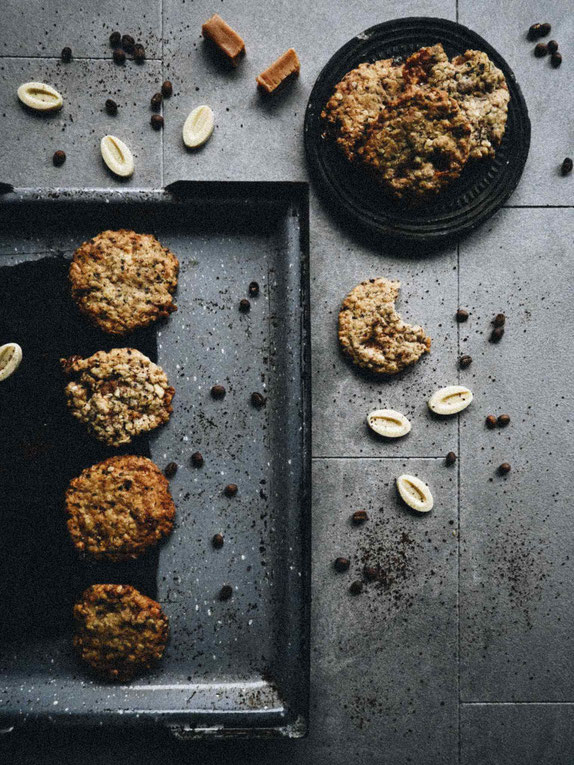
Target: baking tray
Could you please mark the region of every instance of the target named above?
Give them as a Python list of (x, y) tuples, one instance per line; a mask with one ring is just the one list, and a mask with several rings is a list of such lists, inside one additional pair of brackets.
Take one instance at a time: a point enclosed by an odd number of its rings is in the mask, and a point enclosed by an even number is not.
[[(531, 129), (526, 103), (514, 73), (501, 55), (483, 38), (465, 26), (446, 19), (427, 17), (407, 17), (376, 25), (356, 35), (333, 55), (321, 72), (312, 90), (306, 111), (304, 132), (306, 154), (310, 172), (318, 191), (337, 216), (372, 237), (439, 246), (450, 240), (460, 238), (480, 226), (506, 202), (518, 184), (529, 152)], [(417, 207), (411, 207), (387, 197), (381, 188), (362, 168), (351, 166), (333, 142), (324, 136), (325, 126), (320, 114), (337, 84), (346, 73), (361, 63), (390, 58), (401, 61), (421, 47), (441, 42), (450, 58), (469, 49), (484, 51), (505, 76), (510, 96), (505, 134), (494, 158), (469, 164), (456, 181), (433, 200)]]
[[(310, 435), (308, 241), (308, 188), (301, 183), (180, 183), (161, 191), (14, 191), (0, 200), (0, 342), (18, 341), (25, 355), (19, 370), (0, 386), (0, 468), (2, 533), (0, 543), (0, 728), (7, 730), (26, 722), (105, 724), (151, 723), (168, 726), (177, 736), (303, 736), (308, 714), (309, 641)], [(139, 348), (163, 367), (176, 390), (173, 416), (165, 427), (119, 451), (148, 455), (162, 468), (172, 460), (180, 466), (170, 485), (177, 508), (176, 528), (166, 544), (137, 561), (119, 565), (81, 562), (67, 538), (62, 500), (67, 482), (88, 464), (119, 452), (96, 442), (66, 413), (58, 357), (128, 345)], [(77, 245), (102, 230), (123, 227), (154, 234), (181, 259), (176, 311), (167, 322), (124, 339), (111, 338), (88, 326), (70, 302), (66, 281), (69, 258)], [(171, 637), (164, 658), (154, 671), (122, 686), (93, 677), (73, 654), (71, 608), (85, 586), (97, 582), (129, 582), (160, 602), (170, 619)], [(247, 315), (237, 309), (252, 280), (262, 287)], [(253, 390), (268, 396), (264, 409), (254, 409), (249, 400)], [(235, 587), (232, 600), (220, 603), (217, 593), (225, 582)], [(210, 387), (221, 382), (228, 391), (222, 402), (211, 399)], [(197, 449), (205, 456), (204, 468), (192, 468), (189, 457)], [(240, 486), (238, 496), (228, 499), (221, 491), (230, 481)], [(225, 547), (214, 551), (210, 542), (216, 532), (224, 533)]]

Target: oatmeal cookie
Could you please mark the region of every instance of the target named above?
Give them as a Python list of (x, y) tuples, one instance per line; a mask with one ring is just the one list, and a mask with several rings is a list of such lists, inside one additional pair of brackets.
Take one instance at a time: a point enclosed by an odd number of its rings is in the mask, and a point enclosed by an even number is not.
[(418, 360), (422, 354), (430, 350), (431, 340), (421, 327), (409, 325), (401, 319), (395, 309), (394, 302), (398, 297), (400, 282), (381, 278), (366, 280), (356, 286), (347, 296), (343, 302), (339, 315), (338, 334), (342, 350), (356, 365), (378, 374), (395, 374)]
[(418, 201), (437, 193), (460, 175), (469, 155), (471, 128), (469, 122), (454, 99), (449, 97), (443, 90), (414, 88), (386, 107), (369, 129), (367, 140), (359, 152), (362, 161), (380, 183), (396, 198)]
[(349, 160), (355, 160), (357, 147), (364, 141), (366, 127), (378, 116), (382, 108), (401, 92), (403, 85), (402, 66), (393, 64), (393, 58), (369, 63), (363, 63), (346, 74), (336, 87), (333, 94), (325, 106), (321, 116), (325, 120), (329, 133), (333, 135), (338, 146)]
[(115, 335), (124, 335), (138, 328), (145, 327), (177, 310), (172, 296), (176, 288), (179, 264), (177, 258), (152, 235), (135, 233), (129, 230), (107, 230), (81, 245), (74, 254), (69, 273), (72, 296), (81, 311), (94, 324), (106, 332)]
[(98, 560), (122, 561), (136, 558), (172, 532), (175, 508), (169, 489), (168, 481), (156, 465), (150, 459), (139, 456), (127, 455), (112, 457), (88, 468), (71, 481), (65, 497), (68, 530), (74, 545), (78, 551)]
[[(446, 74), (449, 70), (450, 61), (441, 43), (439, 43), (433, 46), (421, 48), (407, 58), (402, 68), (404, 81), (406, 86), (417, 85), (429, 82), (429, 78), (434, 71), (439, 68)], [(433, 83), (435, 87), (439, 87), (438, 83)]]
[(99, 351), (89, 358), (73, 357), (61, 360), (64, 371), (71, 379), (65, 389), (68, 405), (74, 417), (87, 425), (89, 431), (99, 440), (110, 446), (117, 446), (128, 443), (137, 435), (151, 430), (168, 421), (172, 410), (171, 402), (175, 392), (163, 370), (138, 350), (130, 348), (117, 348), (110, 351)]
[(127, 681), (143, 670), (150, 669), (163, 655), (167, 641), (169, 629), (167, 616), (163, 612), (159, 603), (144, 595), (130, 585), (107, 584), (94, 584), (86, 590), (73, 610), (76, 632), (73, 642), (79, 656), (99, 674), (110, 680)]

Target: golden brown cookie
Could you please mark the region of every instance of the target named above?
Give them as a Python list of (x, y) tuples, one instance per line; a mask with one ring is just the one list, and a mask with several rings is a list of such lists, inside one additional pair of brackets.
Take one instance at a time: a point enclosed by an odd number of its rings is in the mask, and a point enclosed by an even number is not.
[(421, 327), (410, 325), (403, 321), (396, 311), (394, 304), (399, 292), (400, 282), (383, 278), (378, 278), (365, 281), (356, 286), (347, 296), (343, 302), (339, 315), (338, 336), (342, 350), (356, 365), (378, 374), (395, 374), (418, 360), (422, 354), (430, 350), (431, 340)]
[(99, 440), (111, 446), (117, 446), (128, 443), (137, 435), (151, 430), (168, 421), (172, 410), (171, 402), (175, 392), (163, 370), (138, 350), (130, 348), (120, 348), (109, 351), (99, 351), (89, 358), (73, 357), (61, 360), (64, 371), (71, 379), (65, 390), (69, 409), (75, 418), (85, 423), (91, 433)]
[(124, 335), (138, 328), (145, 327), (177, 310), (172, 296), (176, 288), (179, 264), (177, 258), (152, 235), (135, 233), (129, 230), (107, 230), (81, 245), (74, 254), (69, 273), (72, 295), (81, 312), (105, 332), (116, 335)]
[(109, 458), (84, 470), (79, 476), (71, 481), (65, 497), (68, 531), (77, 550), (95, 559), (107, 559), (113, 561), (122, 561), (136, 558), (171, 533), (175, 515), (175, 508), (167, 479), (151, 460), (141, 456), (128, 455)]
[(333, 94), (325, 106), (321, 115), (325, 122), (329, 133), (349, 160), (354, 160), (358, 146), (363, 142), (367, 128), (385, 106), (401, 92), (403, 86), (402, 67), (393, 63), (393, 58), (369, 63), (363, 63), (346, 74), (336, 86)]
[(360, 159), (376, 178), (394, 197), (411, 201), (420, 201), (437, 193), (460, 175), (469, 155), (471, 129), (470, 124), (456, 101), (442, 90), (413, 88), (386, 107), (369, 129), (366, 142), (359, 151)]
[(142, 594), (131, 585), (95, 584), (88, 588), (73, 609), (76, 631), (73, 642), (79, 656), (99, 674), (110, 680), (127, 682), (140, 672), (150, 668), (163, 656), (169, 632), (168, 619), (157, 602)]

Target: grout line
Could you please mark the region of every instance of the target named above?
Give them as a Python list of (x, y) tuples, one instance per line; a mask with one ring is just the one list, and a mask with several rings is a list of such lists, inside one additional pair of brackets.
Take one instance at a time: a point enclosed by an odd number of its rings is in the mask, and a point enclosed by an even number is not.
[[(461, 441), (460, 414), (457, 418), (457, 525), (458, 532), (457, 539), (457, 606), (456, 610), (457, 630), (457, 717), (458, 743), (458, 757), (459, 765), (462, 763), (461, 707), (461, 621), (460, 617), (461, 607), (461, 599), (460, 595), (461, 589), (460, 575), (461, 567), (460, 563), (461, 553), (461, 547), (460, 543), (461, 537), (460, 498), (461, 476)], [(460, 243), (457, 241), (457, 310), (461, 307), (460, 302)], [(457, 357), (460, 358), (460, 340), (461, 324), (457, 320)], [(460, 385), (460, 367), (458, 367), (457, 378)], [(457, 1), (457, 21), (458, 19), (458, 0)]]
[[(23, 55), (4, 55), (0, 54), (0, 60), (28, 60), (51, 61), (61, 61), (61, 56)], [(73, 61), (65, 66), (71, 66), (74, 61), (109, 61), (114, 63), (112, 56), (79, 56), (73, 55), (72, 60)], [(155, 58), (146, 56), (145, 61), (148, 62), (162, 62), (162, 58)], [(125, 60), (134, 63), (132, 59), (127, 59)], [(137, 65), (141, 68), (145, 67), (145, 62), (143, 66)]]
[(455, 19), (458, 24), (459, 21), (459, 0), (456, 0), (455, 14)]
[(399, 456), (393, 455), (371, 456), (350, 455), (348, 456), (330, 456), (315, 455), (311, 458), (314, 460), (409, 460), (413, 459), (424, 460), (444, 460), (444, 455), (434, 456)]
[(527, 705), (570, 706), (574, 706), (574, 701), (491, 701), (487, 702), (481, 701), (472, 701), (470, 702), (461, 702), (461, 706), (516, 706)]
[[(164, 10), (164, 5), (163, 0), (160, 0), (160, 33), (161, 77), (161, 84), (165, 80), (164, 63), (164, 47), (163, 32)], [(161, 188), (163, 189), (165, 184), (164, 173), (164, 140), (165, 124), (161, 131), (161, 139), (160, 144), (161, 148), (160, 161), (160, 168)], [(161, 112), (165, 120), (165, 110), (162, 98)]]

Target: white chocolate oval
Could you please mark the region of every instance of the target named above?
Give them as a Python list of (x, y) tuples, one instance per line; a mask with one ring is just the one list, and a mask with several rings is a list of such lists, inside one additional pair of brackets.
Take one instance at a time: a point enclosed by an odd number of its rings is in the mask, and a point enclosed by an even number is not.
[(429, 512), (432, 508), (434, 503), (432, 495), (428, 486), (421, 480), (415, 476), (404, 474), (397, 478), (396, 483), (398, 491), (402, 499), (408, 506), (417, 511), (422, 513)]
[(209, 139), (213, 132), (214, 126), (214, 117), (213, 112), (209, 106), (205, 105), (201, 105), (194, 109), (188, 116), (183, 127), (183, 140), (185, 145), (189, 148), (196, 148), (202, 145)]
[(20, 101), (30, 108), (39, 111), (56, 111), (62, 108), (63, 104), (63, 99), (60, 93), (51, 86), (40, 82), (33, 81), (22, 84), (18, 89), (17, 93)]
[(120, 177), (128, 177), (132, 175), (134, 171), (134, 161), (132, 153), (128, 146), (118, 138), (112, 135), (106, 135), (101, 140), (101, 153), (104, 161), (107, 166), (112, 172)]
[(22, 348), (16, 343), (8, 343), (0, 347), (0, 382), (11, 376), (16, 370), (20, 364), (22, 359)]
[(411, 429), (411, 424), (404, 414), (397, 411), (389, 409), (374, 410), (367, 416), (367, 422), (370, 428), (379, 435), (388, 438), (398, 438), (407, 434)]
[(462, 386), (454, 385), (442, 388), (435, 392), (428, 401), (428, 407), (437, 414), (442, 415), (451, 415), (460, 412), (470, 405), (473, 399), (473, 395), (469, 388)]

